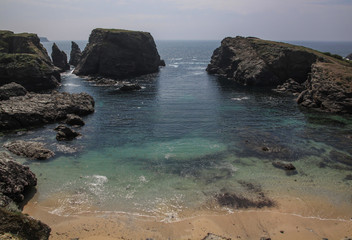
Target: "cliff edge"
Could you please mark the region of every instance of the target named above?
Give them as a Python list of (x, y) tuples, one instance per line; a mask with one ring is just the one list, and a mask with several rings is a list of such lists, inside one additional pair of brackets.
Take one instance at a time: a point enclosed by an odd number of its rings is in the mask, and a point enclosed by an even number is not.
[(296, 102), (302, 106), (330, 112), (341, 113), (352, 113), (352, 63), (346, 60), (337, 59), (332, 56), (304, 47), (285, 43), (269, 41), (251, 37), (237, 37), (233, 38), (229, 37), (223, 40), (220, 47), (215, 50), (212, 56), (211, 61), (207, 68), (208, 73), (218, 75), (246, 86), (266, 86), (280, 89), (280, 91), (289, 89), (299, 96)]
[(139, 76), (145, 74), (153, 73), (158, 71), (159, 67), (162, 63), (153, 38), (150, 33), (144, 32), (113, 29), (103, 29), (99, 28), (93, 30), (89, 38), (89, 42), (82, 54), (82, 57), (75, 70), (74, 73), (78, 75), (90, 75), (106, 77), (117, 79)]

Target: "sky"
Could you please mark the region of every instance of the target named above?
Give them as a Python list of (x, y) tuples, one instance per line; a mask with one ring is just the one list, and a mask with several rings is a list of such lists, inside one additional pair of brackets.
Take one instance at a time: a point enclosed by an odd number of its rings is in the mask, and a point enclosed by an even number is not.
[(135, 30), (150, 32), (156, 40), (219, 40), (229, 36), (253, 36), (271, 40), (335, 41), (352, 41), (352, 0), (0, 0), (0, 29), (18, 32), (27, 32), (36, 33), (40, 36), (44, 36), (51, 40), (87, 40), (92, 29), (97, 28), (113, 28)]

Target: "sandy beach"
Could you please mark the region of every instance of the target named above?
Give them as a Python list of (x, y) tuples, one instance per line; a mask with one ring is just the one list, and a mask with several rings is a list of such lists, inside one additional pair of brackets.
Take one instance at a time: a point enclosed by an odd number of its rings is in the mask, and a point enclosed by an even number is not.
[(192, 213), (192, 218), (190, 213), (186, 213), (181, 217), (175, 220), (165, 221), (151, 217), (146, 217), (120, 213), (102, 212), (74, 215), (64, 217), (49, 213), (49, 207), (34, 201), (29, 202), (24, 208), (24, 212), (35, 218), (39, 219), (48, 224), (52, 229), (50, 240), (61, 239), (97, 240), (128, 239), (202, 239), (209, 233), (232, 239), (259, 239), (263, 237), (274, 239), (296, 240), (301, 239), (319, 240), (324, 239), (342, 239), (352, 236), (352, 210), (350, 206), (341, 206), (337, 208), (329, 203), (315, 199), (306, 200), (292, 199), (281, 199), (277, 207), (266, 209), (258, 209), (235, 210), (231, 213), (226, 214), (215, 211), (203, 210)]

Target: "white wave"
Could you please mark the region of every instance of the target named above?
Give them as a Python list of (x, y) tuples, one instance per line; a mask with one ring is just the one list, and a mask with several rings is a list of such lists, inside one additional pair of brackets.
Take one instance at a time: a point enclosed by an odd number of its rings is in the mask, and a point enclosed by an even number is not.
[(236, 101), (248, 100), (250, 98), (248, 97), (240, 97), (238, 98), (231, 98), (231, 100)]
[(172, 58), (169, 60), (174, 61), (179, 61), (184, 59), (182, 58)]
[(74, 87), (78, 87), (81, 85), (70, 83), (66, 83), (62, 85), (65, 86)]
[(170, 67), (178, 68), (180, 66), (177, 64), (169, 64)]

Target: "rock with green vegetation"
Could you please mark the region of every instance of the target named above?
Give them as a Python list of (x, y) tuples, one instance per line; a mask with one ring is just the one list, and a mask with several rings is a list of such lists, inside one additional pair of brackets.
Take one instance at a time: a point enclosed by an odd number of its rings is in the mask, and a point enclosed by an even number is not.
[(82, 54), (82, 58), (75, 69), (74, 73), (78, 75), (92, 75), (106, 77), (116, 79), (122, 79), (157, 72), (162, 63), (153, 38), (150, 33), (144, 32), (113, 29), (102, 29), (94, 29), (90, 35), (89, 42)]
[(220, 47), (215, 50), (210, 63), (207, 68), (208, 73), (212, 74), (216, 74), (229, 79), (243, 85), (254, 86), (264, 86), (277, 87), (276, 91), (283, 92), (288, 92), (298, 95), (297, 102), (302, 106), (319, 110), (337, 113), (352, 113), (352, 63), (335, 54), (323, 53), (304, 47), (285, 43), (269, 41), (251, 37), (240, 37), (230, 38), (230, 37), (223, 40)]
[(77, 43), (76, 43), (72, 41), (71, 44), (70, 60), (69, 63), (70, 65), (77, 66), (80, 60), (81, 60), (82, 54), (82, 53)]
[(53, 43), (51, 56), (52, 58), (53, 64), (60, 69), (61, 72), (63, 72), (70, 69), (70, 67), (67, 61), (67, 56), (65, 52), (60, 50), (56, 44), (57, 43)]
[(52, 123), (66, 118), (68, 114), (75, 114), (81, 116), (89, 114), (94, 112), (94, 99), (86, 93), (72, 94), (54, 91), (50, 94), (41, 94), (29, 93), (24, 96), (13, 97), (5, 101), (0, 101), (0, 131), (14, 130), (16, 129), (31, 128), (49, 123)]
[(59, 84), (60, 80), (60, 75), (58, 70), (52, 63), (45, 49), (41, 44), (37, 34), (26, 33), (16, 34), (10, 31), (0, 31), (0, 86), (8, 83), (15, 82), (23, 86), (29, 91), (45, 91), (56, 88)]

